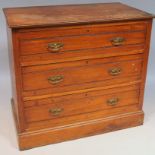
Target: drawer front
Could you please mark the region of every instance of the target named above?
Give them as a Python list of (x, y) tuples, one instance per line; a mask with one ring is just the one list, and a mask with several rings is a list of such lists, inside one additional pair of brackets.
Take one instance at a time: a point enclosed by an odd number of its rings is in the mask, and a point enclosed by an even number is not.
[(50, 53), (51, 55), (57, 53), (62, 53), (62, 56), (65, 52), (73, 51), (77, 51), (87, 49), (101, 48), (127, 45), (144, 44), (145, 40), (146, 23), (144, 22), (132, 22), (127, 24), (123, 23), (119, 25), (115, 24), (117, 25), (112, 24), (107, 26), (106, 24), (102, 25), (94, 25), (82, 26), (53, 28), (49, 29), (46, 30), (46, 28), (38, 31), (21, 33), (20, 37), (19, 35), (20, 41), (20, 47), (21, 55), (39, 54), (42, 53)]
[(76, 88), (83, 84), (88, 83), (87, 84), (96, 82), (110, 80), (114, 80), (118, 78), (121, 78), (133, 75), (140, 75), (141, 71), (142, 63), (142, 59), (133, 60), (129, 60), (123, 61), (124, 60), (123, 58), (120, 62), (120, 58), (117, 59), (115, 58), (113, 63), (112, 59), (103, 60), (105, 59), (99, 59), (84, 61), (75, 62), (64, 64), (60, 64), (63, 66), (59, 68), (57, 68), (57, 64), (55, 65), (48, 65), (44, 66), (36, 67), (25, 68), (23, 72), (25, 72), (23, 75), (23, 87), (24, 91), (31, 90), (36, 90), (48, 88), (56, 88), (67, 87), (72, 85)]
[(30, 123), (30, 122), (41, 121), (50, 119), (54, 119), (68, 116), (97, 111), (102, 110), (117, 108), (122, 106), (126, 106), (136, 104), (138, 104), (139, 100), (139, 88), (136, 84), (136, 86), (132, 86), (125, 88), (107, 90), (103, 90), (85, 93), (86, 94), (75, 94), (71, 95), (45, 99), (26, 102), (25, 103), (25, 109), (26, 121)]
[(62, 126), (67, 126), (71, 124), (73, 125), (74, 124), (83, 122), (88, 121), (96, 120), (97, 119), (110, 118), (111, 116), (115, 116), (128, 114), (135, 113), (141, 110), (138, 104), (134, 104), (132, 105), (124, 106), (117, 108), (113, 108), (105, 110), (101, 110), (93, 112), (85, 113), (77, 115), (68, 116), (64, 117), (46, 120), (42, 121), (38, 121), (32, 122), (27, 123), (27, 131), (31, 131), (41, 129), (50, 128), (54, 127), (54, 128)]
[(128, 45), (143, 44), (145, 43), (145, 33), (143, 32), (126, 32), (126, 33), (106, 34), (96, 34), (90, 35), (72, 36), (56, 37), (40, 39), (25, 40), (21, 42), (20, 47), (21, 51), (23, 55), (28, 54), (47, 53), (52, 53), (72, 51), (74, 50), (74, 51), (86, 49), (103, 48), (107, 47), (122, 46)]

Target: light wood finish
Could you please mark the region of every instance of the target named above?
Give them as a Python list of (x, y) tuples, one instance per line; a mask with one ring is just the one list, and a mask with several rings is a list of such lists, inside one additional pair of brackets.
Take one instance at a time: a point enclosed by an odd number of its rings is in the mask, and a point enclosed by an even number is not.
[[(77, 67), (72, 63), (71, 62), (70, 67), (63, 68), (51, 69), (50, 66), (45, 66), (40, 69), (40, 71), (38, 68), (37, 72), (32, 72), (24, 74), (23, 75), (23, 87), (24, 91), (33, 90), (37, 90), (42, 89), (51, 88), (59, 89), (59, 87), (66, 87), (70, 85), (74, 85), (75, 89), (81, 85), (85, 84), (86, 83), (102, 81), (107, 81), (112, 79), (114, 83), (116, 78), (122, 78), (127, 76), (136, 75), (140, 75), (142, 66), (142, 60), (133, 60), (122, 62), (117, 61), (113, 63), (105, 63), (107, 64), (102, 63), (102, 59), (92, 63), (95, 63), (92, 65), (90, 61), (90, 65), (88, 60), (86, 63), (88, 63)], [(63, 79), (61, 79), (56, 81), (58, 83), (54, 83), (54, 80), (50, 82), (50, 78), (52, 78), (56, 77), (58, 76)], [(112, 73), (115, 71), (117, 73)]]
[(17, 27), (21, 28), (19, 27), (49, 26), (75, 24), (96, 23), (108, 22), (115, 21), (122, 21), (122, 20), (126, 21), (130, 20), (147, 19), (151, 19), (152, 15), (148, 13), (139, 10), (120, 3), (109, 3), (101, 4), (103, 3), (99, 3), (97, 4), (73, 5), (69, 5), (63, 6), (65, 5), (55, 6), (42, 6), (32, 7), (14, 8), (4, 9), (9, 27), (15, 28)]
[[(57, 98), (50, 98), (42, 100), (37, 100), (32, 102), (33, 106), (25, 109), (26, 120), (27, 122), (31, 122), (45, 120), (59, 118), (68, 116), (73, 115), (91, 112), (95, 111), (108, 109), (122, 107), (120, 106), (125, 106), (133, 104), (138, 104), (139, 100), (139, 89), (132, 90), (128, 89), (118, 93), (117, 94), (115, 89), (115, 93), (111, 94), (105, 94), (105, 91), (97, 91), (89, 93), (75, 95), (65, 96)], [(52, 110), (58, 110), (56, 109), (60, 109), (56, 115), (54, 112), (52, 114)], [(39, 105), (39, 103), (40, 103), (45, 105)]]
[[(68, 61), (74, 60), (78, 60), (92, 58), (96, 58), (113, 56), (133, 54), (138, 53), (142, 53), (144, 49), (145, 35), (146, 26), (146, 22), (132, 22), (130, 23), (126, 23), (108, 26), (106, 24), (104, 25), (84, 26), (80, 26), (63, 28), (63, 27), (48, 29), (47, 30), (41, 29), (35, 32), (31, 31), (27, 33), (22, 32), (22, 35), (19, 36), (21, 40), (20, 45), (21, 43), (21, 66), (40, 64), (52, 63)], [(65, 45), (59, 51), (53, 52), (48, 49), (48, 44), (54, 42), (60, 42)], [(116, 37), (122, 37), (125, 39), (122, 46), (118, 49), (116, 46), (112, 45), (111, 40)], [(79, 34), (83, 38), (82, 44), (78, 47)], [(104, 37), (107, 32), (109, 36)], [(109, 46), (112, 48), (104, 48)], [(99, 36), (99, 39), (94, 39)], [(53, 40), (49, 41), (50, 37)], [(127, 36), (131, 34), (131, 37)], [(69, 43), (63, 43), (67, 41)], [(30, 55), (31, 53), (31, 57), (26, 55)], [(135, 35), (138, 33), (140, 35)], [(73, 37), (75, 38), (73, 41)], [(129, 39), (132, 38), (132, 40)]]
[[(92, 33), (91, 30), (87, 29), (86, 31), (90, 31), (91, 32), (86, 34), (84, 33), (80, 35), (76, 31), (75, 34), (70, 34), (68, 31), (67, 35), (54, 37), (53, 36), (52, 31), (47, 38), (40, 38), (40, 36), (29, 39), (21, 37), (20, 47), (21, 49), (21, 55), (39, 54), (42, 53), (51, 53), (51, 55), (57, 53), (61, 53), (73, 51), (75, 52), (81, 50), (88, 49), (101, 48), (112, 47), (110, 46), (115, 47), (115, 45), (113, 45), (112, 40), (118, 37), (120, 37), (124, 39), (122, 43), (123, 46), (129, 45), (142, 44), (145, 42), (145, 29), (141, 31), (137, 29), (137, 32), (133, 27), (133, 31), (131, 26), (130, 30), (125, 32), (120, 30), (115, 32), (116, 33), (111, 33), (110, 30), (106, 32), (103, 31), (105, 30), (102, 30), (96, 33)], [(53, 43), (59, 43), (63, 44), (61, 48), (56, 51), (49, 48), (48, 45)], [(78, 44), (80, 40), (81, 44)], [(74, 32), (74, 29), (71, 30)], [(112, 28), (114, 29), (114, 25)], [(141, 23), (136, 23), (139, 24)], [(104, 34), (107, 33), (106, 35)]]
[(9, 52), (11, 73), (12, 77), (12, 88), (13, 92), (12, 103), (20, 149), (22, 150), (44, 145), (83, 137), (117, 130), (144, 124), (143, 123), (144, 114), (142, 109), (148, 57), (151, 32), (152, 20), (153, 16), (145, 12), (133, 8), (120, 3), (108, 3), (104, 4), (95, 4), (77, 5), (55, 6), (12, 8), (4, 9), (8, 25)]

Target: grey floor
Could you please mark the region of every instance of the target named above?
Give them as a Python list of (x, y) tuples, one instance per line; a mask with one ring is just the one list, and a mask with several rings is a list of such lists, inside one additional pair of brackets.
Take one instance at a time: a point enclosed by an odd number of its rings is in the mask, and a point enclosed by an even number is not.
[[(153, 26), (152, 38), (148, 69), (148, 73), (146, 85), (145, 97), (144, 101), (145, 121), (144, 125), (137, 127), (114, 132), (82, 139), (41, 147), (22, 152), (18, 151), (17, 143), (16, 138), (16, 133), (13, 120), (11, 109), (10, 100), (11, 94), (10, 77), (8, 61), (7, 48), (7, 40), (6, 36), (5, 23), (3, 14), (1, 9), (0, 14), (0, 154), (9, 155), (17, 155), (21, 154), (26, 155), (30, 155), (34, 154), (41, 155), (87, 155), (87, 154), (92, 155), (155, 155), (155, 79), (155, 63), (154, 59), (155, 55), (155, 46), (154, 42), (155, 38), (155, 27)], [(59, 4), (70, 3), (76, 3), (76, 1), (70, 0), (71, 1), (60, 0), (56, 1), (50, 0), (43, 0), (45, 1), (37, 0), (0, 0), (0, 7), (16, 6), (35, 5)], [(122, 0), (122, 2), (127, 3), (131, 5), (150, 12), (155, 14), (155, 0), (140, 0), (142, 1), (137, 0), (133, 1)], [(86, 1), (79, 0), (78, 3), (95, 2), (109, 2), (111, 1), (102, 0), (94, 1), (84, 0)]]

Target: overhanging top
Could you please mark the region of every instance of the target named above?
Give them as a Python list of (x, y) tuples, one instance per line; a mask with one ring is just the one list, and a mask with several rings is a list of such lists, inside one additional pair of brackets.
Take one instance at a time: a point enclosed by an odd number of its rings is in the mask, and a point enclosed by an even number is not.
[(146, 19), (153, 18), (153, 15), (120, 3), (98, 3), (94, 4), (89, 4), (71, 5), (67, 5), (47, 6), (27, 7), (11, 8), (7, 8), (3, 9), (6, 16), (7, 22), (9, 27), (13, 28), (28, 27), (33, 27), (38, 26), (36, 27), (45, 26), (50, 26), (75, 24), (88, 23), (100, 23), (118, 21), (131, 20)]

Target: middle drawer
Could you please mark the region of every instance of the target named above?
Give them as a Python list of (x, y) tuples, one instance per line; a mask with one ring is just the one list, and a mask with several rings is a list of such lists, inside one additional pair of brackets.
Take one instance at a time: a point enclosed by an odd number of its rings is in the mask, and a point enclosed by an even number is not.
[(134, 75), (140, 75), (142, 66), (142, 56), (140, 55), (136, 55), (132, 56), (127, 56), (101, 59), (97, 59), (81, 61), (72, 62), (56, 64), (27, 67), (23, 68), (23, 87), (24, 91), (39, 90), (39, 89), (56, 88), (71, 86), (79, 87), (80, 85), (92, 83), (101, 81), (112, 80), (114, 81), (117, 78), (122, 78)]

